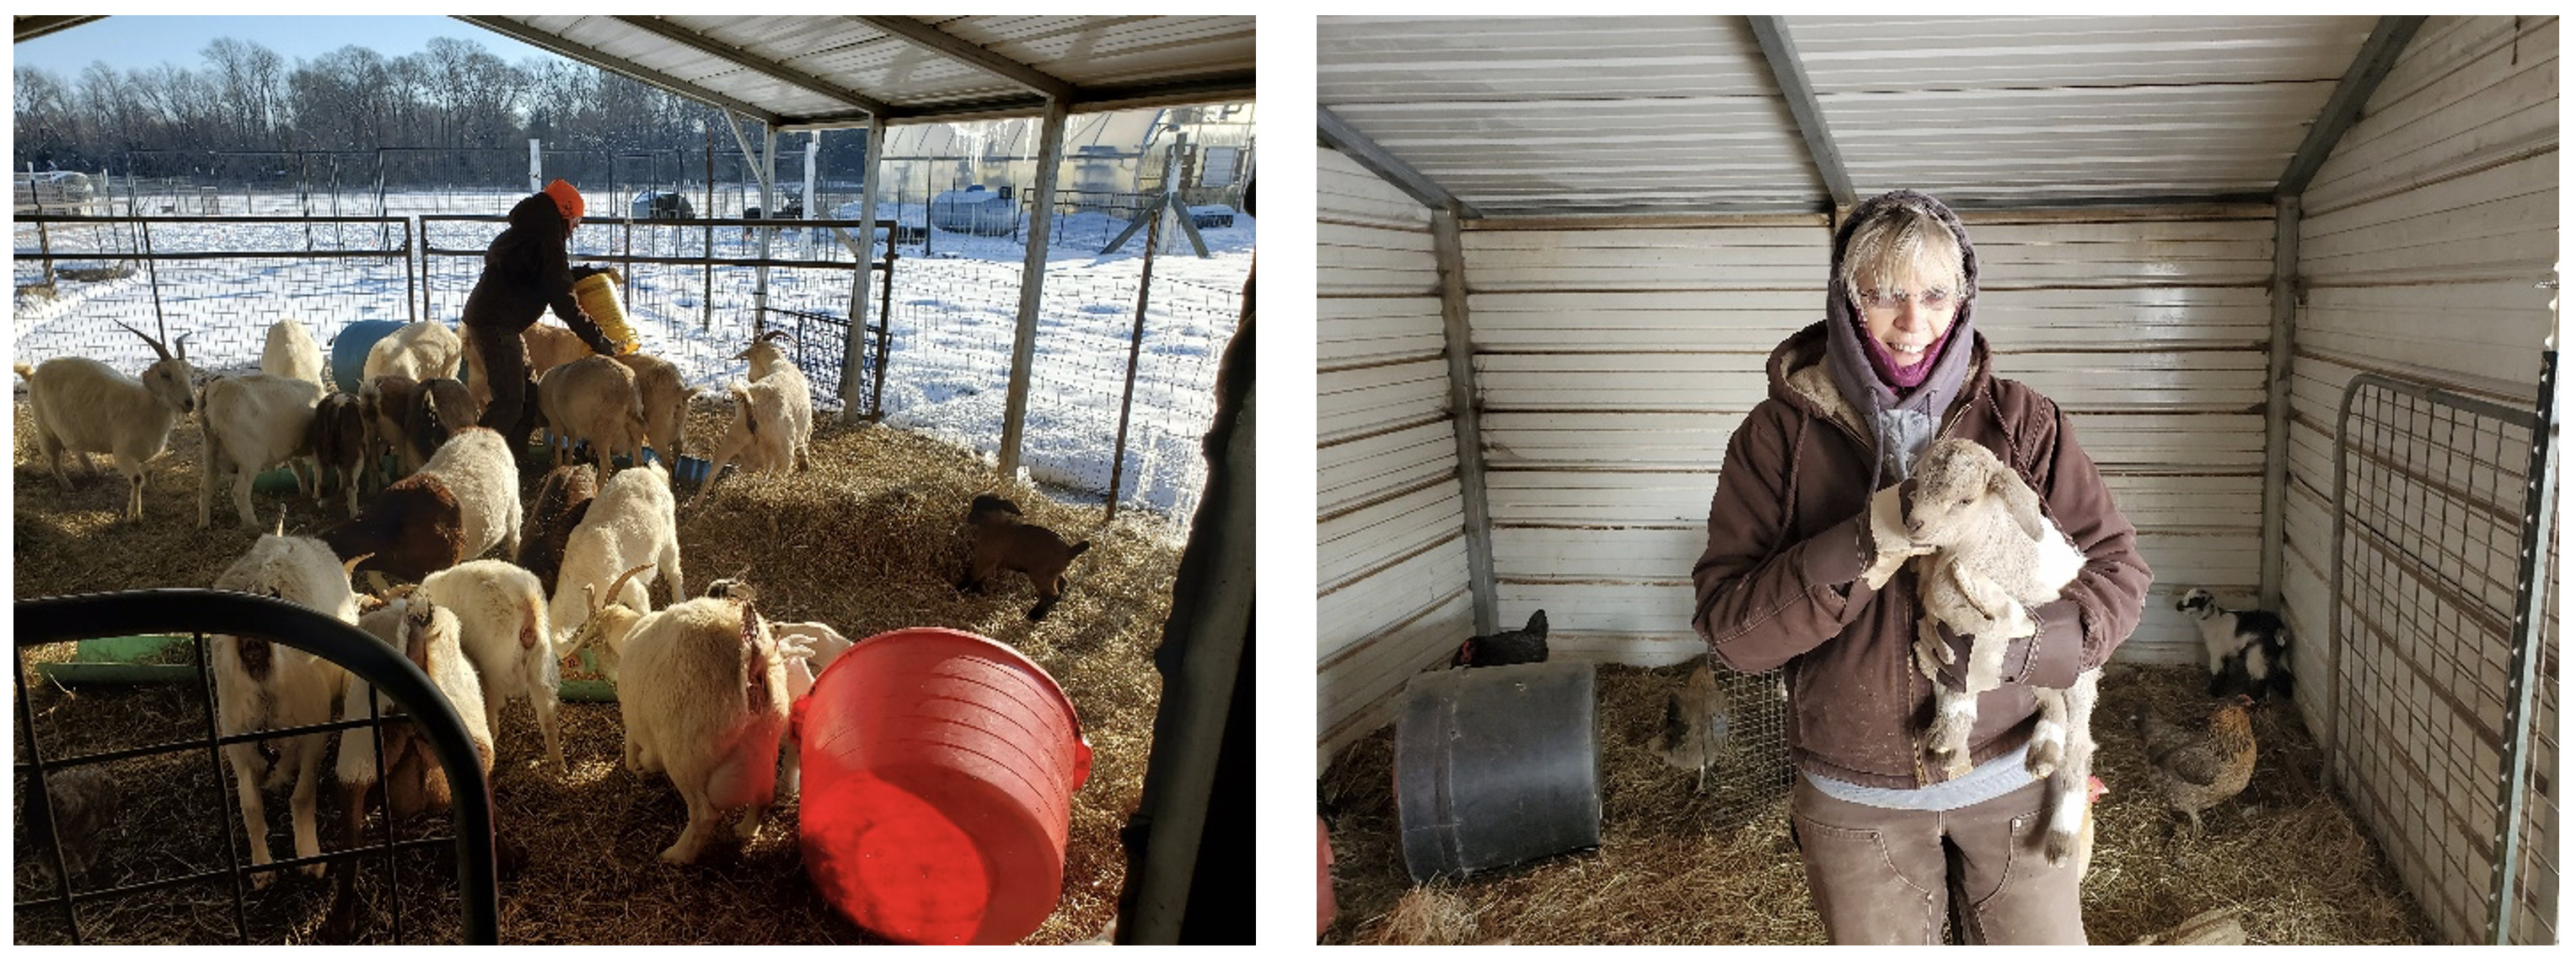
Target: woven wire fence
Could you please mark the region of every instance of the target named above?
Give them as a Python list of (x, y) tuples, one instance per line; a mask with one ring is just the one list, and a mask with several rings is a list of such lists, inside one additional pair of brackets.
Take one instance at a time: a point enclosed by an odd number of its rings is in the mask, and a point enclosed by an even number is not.
[[(12, 229), (20, 256), (14, 260), (13, 360), (31, 365), (58, 356), (92, 357), (129, 376), (157, 359), (150, 346), (115, 326), (122, 322), (179, 349), (182, 336), (188, 360), (205, 374), (256, 370), (269, 326), (283, 318), (299, 318), (325, 350), (344, 323), (364, 319), (411, 320), (412, 236), (408, 221), (398, 218), (20, 216)], [(22, 253), (40, 247), (49, 252), (55, 268), (49, 281), (41, 264)]]
[[(2348, 387), (2338, 423), (2332, 623), (2335, 635), (2325, 694), (2329, 769), (2404, 881), (2447, 940), (2555, 944), (2558, 712), (2555, 536), (2543, 511), (2532, 519), (2534, 469), (2545, 415), (2374, 376), (2360, 376)], [(2532, 551), (2539, 578), (2517, 579)], [(2513, 761), (2516, 740), (2526, 741), (2527, 763)], [(2496, 893), (2508, 879), (2512, 897), (2500, 903)]]

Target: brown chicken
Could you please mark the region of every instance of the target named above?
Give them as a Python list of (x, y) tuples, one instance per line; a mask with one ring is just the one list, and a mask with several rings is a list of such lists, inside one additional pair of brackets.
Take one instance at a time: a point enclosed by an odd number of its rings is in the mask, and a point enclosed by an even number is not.
[(2248, 712), (2252, 702), (2249, 696), (2238, 694), (2220, 701), (2210, 713), (2206, 730), (2197, 732), (2133, 712), (2130, 720), (2140, 733), (2150, 764), (2149, 781), (2156, 797), (2189, 816), (2195, 835), (2203, 830), (2198, 812), (2238, 795), (2246, 786), (2255, 767), (2256, 748)]

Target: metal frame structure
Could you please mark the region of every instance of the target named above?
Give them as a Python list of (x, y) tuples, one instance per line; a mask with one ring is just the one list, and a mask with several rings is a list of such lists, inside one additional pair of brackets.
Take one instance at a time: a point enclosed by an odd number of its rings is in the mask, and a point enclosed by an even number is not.
[[(2499, 760), (2488, 894), (2489, 940), (2510, 943), (2527, 792), (2523, 775), (2528, 766), (2542, 629), (2541, 562), (2549, 553), (2553, 516), (2547, 509), (2554, 485), (2556, 351), (2544, 351), (2536, 407), (2523, 409), (2381, 375), (2359, 374), (2347, 384), (2338, 408), (2335, 443), (2334, 522), (2328, 611), (2334, 638), (2327, 649), (2321, 744), (2330, 779), (2360, 800), (2374, 796), (2353, 787), (2354, 751), (2344, 738), (2352, 728), (2342, 713), (2349, 661), (2358, 640), (2347, 637), (2347, 533), (2354, 521), (2349, 483), (2354, 453), (2351, 436), (2356, 399), (2368, 395), (2375, 412), (2405, 403), (2403, 426), (2393, 418), (2373, 423), (2384, 437), (2379, 452), (2403, 444), (2412, 451), (2435, 450), (2467, 461), (2472, 480), (2479, 470), (2505, 471), (2500, 429), (2521, 429), (2527, 436), (2527, 456), (2518, 503), (2518, 558), (2510, 623), (2507, 693), (2495, 733), (2504, 746), (2492, 747)], [(2381, 473), (2397, 479), (2378, 490), (2397, 506), (2374, 506), (2386, 516), (2415, 513), (2431, 519), (2411, 529), (2399, 518), (2396, 531), (2371, 533), (2381, 555), (2421, 573), (2451, 569), (2439, 538), (2466, 527), (2466, 520), (2448, 516), (2449, 507), (2479, 508), (2446, 472), (2426, 470), (2417, 459)], [(2474, 598), (2475, 588), (2446, 584), (2428, 589), (2448, 609), (2480, 611), (2461, 617), (2486, 625), (2499, 621)], [(2434, 700), (2453, 700), (2438, 680), (2426, 685), (2425, 675), (2440, 673), (2410, 660), (2419, 693), (2429, 684)], [(2455, 452), (2463, 422), (2472, 422), (2465, 452)], [(2485, 461), (2482, 441), (2498, 439), (2499, 456)], [(2433, 430), (2446, 425), (2450, 431), (2436, 439)], [(2469, 710), (2452, 703), (2449, 707), (2464, 717)], [(2375, 584), (2374, 598), (2392, 587)]]
[[(17, 601), (13, 662), (23, 680), (26, 648), (65, 641), (151, 633), (194, 634), (207, 724), (204, 738), (47, 760), (24, 688), (16, 697), (20, 723), (33, 759), (13, 763), (17, 772), (29, 776), (33, 791), (27, 801), (52, 826), (47, 775), (65, 768), (203, 748), (225, 803), (226, 869), (73, 894), (69, 874), (59, 873), (53, 896), (14, 903), (17, 915), (47, 908), (62, 908), (75, 943), (82, 940), (76, 904), (232, 877), (236, 934), (247, 938), (245, 875), (341, 860), (446, 842), (456, 847), (465, 941), (485, 945), (499, 940), (494, 816), (488, 807), (487, 780), (463, 720), (422, 669), (368, 633), (303, 606), (268, 597), (211, 589), (147, 589)], [(451, 789), (455, 835), (373, 845), (245, 867), (233, 845), (233, 828), (237, 823), (220, 747), (284, 736), (352, 730), (408, 719), (428, 738)], [(263, 638), (333, 660), (378, 688), (408, 712), (301, 727), (223, 736), (216, 721), (216, 685), (207, 651), (209, 633)], [(64, 866), (59, 837), (49, 842), (58, 872)], [(401, 941), (401, 909), (394, 907), (395, 942)], [(383, 754), (377, 753), (378, 781), (382, 783)]]

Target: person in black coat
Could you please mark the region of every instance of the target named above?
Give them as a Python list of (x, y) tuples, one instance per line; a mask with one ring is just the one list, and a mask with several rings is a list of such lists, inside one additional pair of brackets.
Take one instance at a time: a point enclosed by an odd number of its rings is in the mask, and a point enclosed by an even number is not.
[(604, 269), (570, 266), (566, 245), (584, 210), (580, 194), (571, 184), (559, 179), (517, 203), (508, 214), (508, 227), (490, 243), (482, 275), (469, 295), (462, 317), (464, 337), (472, 341), (485, 366), (492, 397), (477, 423), (503, 433), (515, 443), (524, 441), (533, 425), (534, 401), (529, 395), (528, 358), (522, 333), (541, 319), (548, 308), (596, 353), (615, 356), (621, 349), (580, 308), (571, 290), (575, 281)]

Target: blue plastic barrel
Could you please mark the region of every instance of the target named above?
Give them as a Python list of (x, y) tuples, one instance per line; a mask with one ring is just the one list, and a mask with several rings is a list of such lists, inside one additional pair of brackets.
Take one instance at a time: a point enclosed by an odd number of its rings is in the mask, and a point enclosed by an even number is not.
[(350, 323), (332, 340), (330, 370), (337, 390), (356, 394), (361, 386), (365, 360), (371, 347), (379, 340), (403, 326), (407, 322), (383, 320), (365, 320)]

